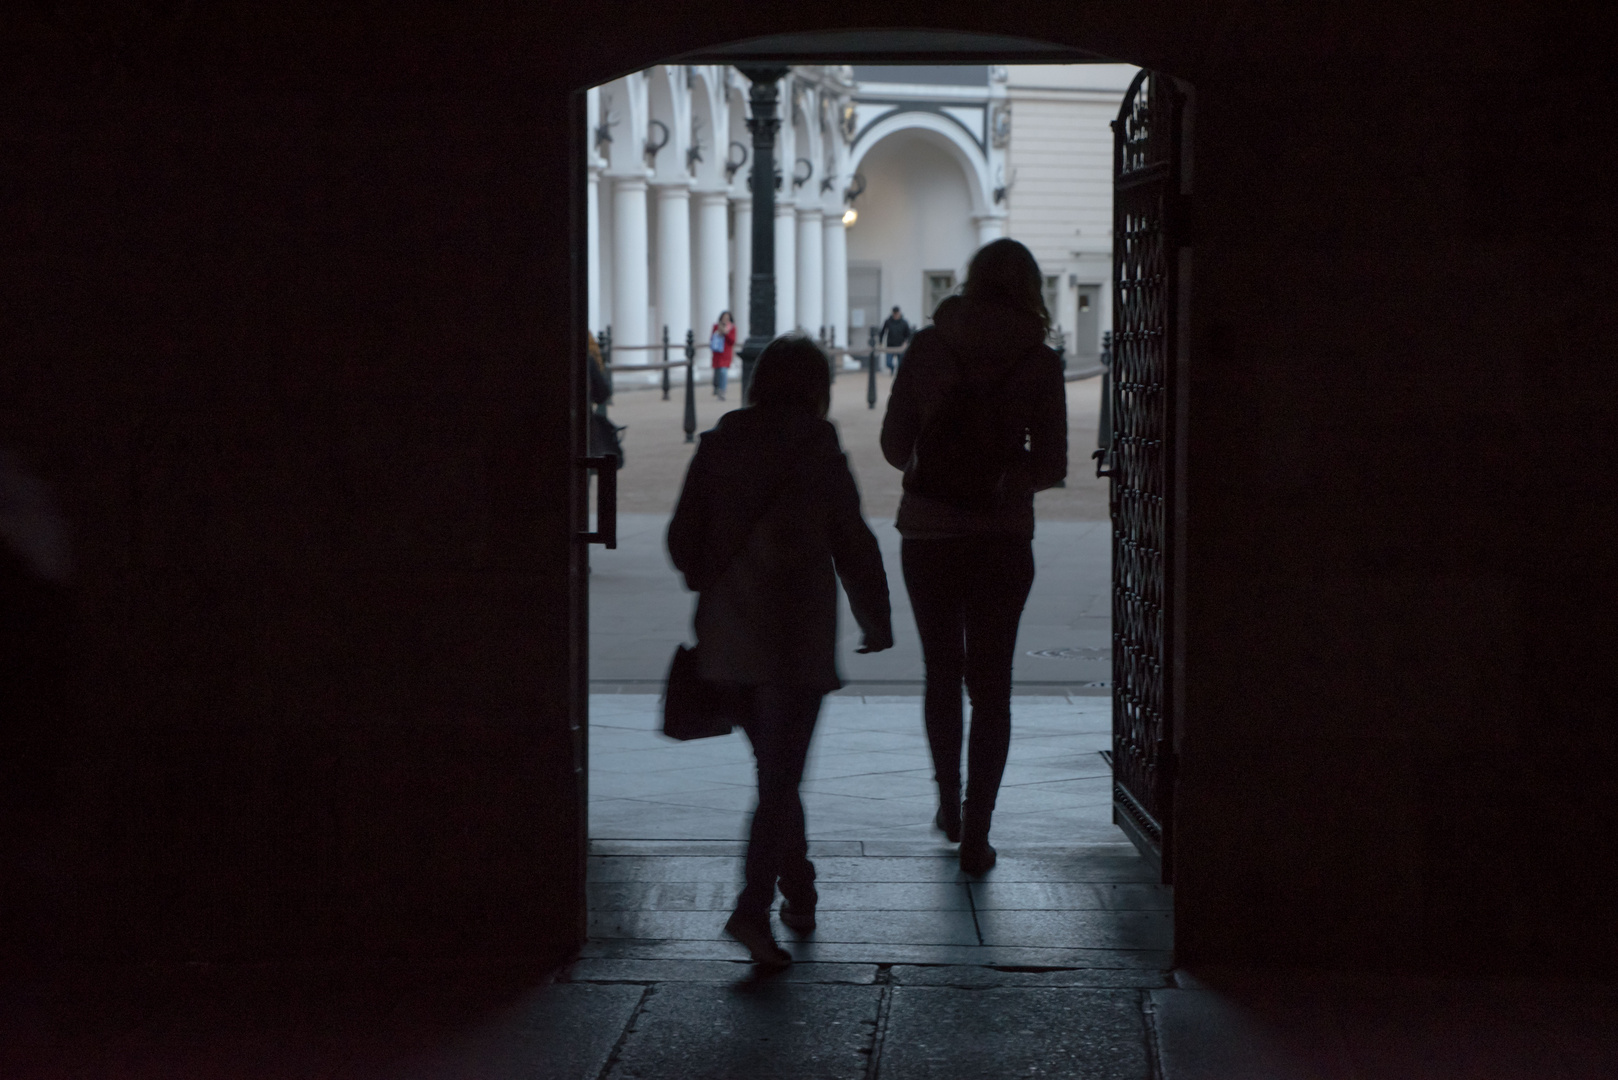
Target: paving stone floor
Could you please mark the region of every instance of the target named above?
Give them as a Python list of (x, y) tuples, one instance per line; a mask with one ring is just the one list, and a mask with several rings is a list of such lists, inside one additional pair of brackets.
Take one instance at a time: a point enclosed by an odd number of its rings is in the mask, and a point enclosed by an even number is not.
[[(180, 967), (61, 972), (26, 983), (0, 982), (0, 1075), (10, 1080), (64, 1078), (419, 1078), (423, 1080), (752, 1080), (975, 1080), (1000, 1077), (1155, 1080), (1598, 1080), (1618, 1076), (1618, 984), (1396, 978), (1306, 973), (1164, 972), (1150, 963), (983, 964), (966, 955), (909, 961), (817, 952), (779, 975), (763, 979), (740, 960), (637, 956), (621, 942), (599, 941), (586, 956), (557, 972), (516, 965), (427, 967), (396, 963)], [(648, 856), (599, 855), (629, 865)]]
[[(1014, 679), (1027, 693), (1108, 695), (1111, 676), (1110, 524), (1104, 521), (1039, 520), (1033, 542), (1037, 578), (1020, 622)], [(670, 564), (663, 545), (669, 519), (667, 514), (623, 514), (619, 518), (619, 547), (613, 551), (591, 548), (591, 677), (596, 686), (636, 692), (658, 692), (676, 643), (689, 641), (694, 599)], [(883, 554), (894, 612), (895, 648), (877, 654), (857, 654), (861, 636), (844, 599), (840, 599), (839, 667), (852, 692), (877, 693), (885, 686), (920, 684), (924, 678), (920, 649), (900, 566), (900, 539), (889, 518), (869, 520)]]
[[(592, 694), (590, 736), (590, 836), (597, 839), (736, 841), (744, 837), (754, 797), (753, 760), (745, 736), (738, 732), (726, 737), (678, 743), (659, 734), (658, 698), (648, 694)], [(906, 695), (833, 695), (826, 699), (813, 741), (802, 791), (810, 839), (859, 842), (867, 853), (937, 854), (948, 850), (930, 823), (938, 804), (921, 717), (921, 697), (916, 692)], [(1121, 843), (1125, 837), (1111, 822), (1110, 768), (1100, 754), (1110, 745), (1110, 698), (1083, 695), (1019, 694), (1013, 701), (1012, 743), (992, 835), (998, 846)]]

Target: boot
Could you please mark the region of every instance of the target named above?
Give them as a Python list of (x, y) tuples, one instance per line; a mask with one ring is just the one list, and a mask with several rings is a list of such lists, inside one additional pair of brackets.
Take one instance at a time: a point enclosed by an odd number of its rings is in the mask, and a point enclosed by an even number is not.
[(958, 844), (962, 840), (961, 804), (959, 792), (948, 792), (941, 789), (939, 807), (934, 819), (934, 827), (944, 834), (949, 843)]
[(969, 799), (965, 809), (962, 826), (962, 838), (958, 856), (961, 869), (968, 874), (975, 876), (983, 874), (993, 867), (997, 858), (997, 852), (988, 842), (991, 811), (976, 810)]
[(753, 961), (765, 967), (778, 968), (789, 966), (793, 961), (791, 956), (775, 942), (769, 926), (767, 911), (762, 921), (749, 918), (738, 912), (731, 915), (724, 928), (726, 934), (747, 948)]

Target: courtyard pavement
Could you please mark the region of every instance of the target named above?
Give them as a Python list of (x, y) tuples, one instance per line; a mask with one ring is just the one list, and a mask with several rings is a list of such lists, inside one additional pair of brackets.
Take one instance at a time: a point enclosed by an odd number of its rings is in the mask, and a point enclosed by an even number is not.
[[(591, 839), (740, 841), (744, 836), (754, 797), (753, 757), (743, 734), (680, 743), (661, 736), (657, 696), (602, 693), (591, 697), (590, 830)], [(940, 855), (948, 850), (930, 823), (938, 803), (921, 718), (920, 697), (834, 695), (826, 699), (811, 748), (802, 790), (810, 839), (862, 843), (866, 852)], [(1099, 753), (1110, 745), (1110, 699), (1102, 697), (1018, 696), (1014, 701), (1013, 740), (994, 823), (993, 839), (1001, 848), (1122, 843), (1125, 837), (1111, 823), (1111, 769)]]
[[(1039, 521), (1034, 540), (1036, 579), (1020, 624), (1014, 678), (1023, 693), (1109, 696), (1111, 675), (1110, 560), (1111, 531), (1107, 521)], [(694, 598), (668, 560), (664, 545), (667, 514), (621, 514), (617, 550), (591, 549), (591, 682), (597, 691), (659, 692), (676, 643), (691, 643)], [(900, 538), (889, 518), (869, 521), (883, 553), (894, 614), (895, 647), (882, 653), (859, 655), (860, 633), (843, 598), (840, 602), (838, 664), (850, 693), (868, 693), (885, 686), (891, 692), (919, 693), (924, 674), (919, 644), (899, 561)]]

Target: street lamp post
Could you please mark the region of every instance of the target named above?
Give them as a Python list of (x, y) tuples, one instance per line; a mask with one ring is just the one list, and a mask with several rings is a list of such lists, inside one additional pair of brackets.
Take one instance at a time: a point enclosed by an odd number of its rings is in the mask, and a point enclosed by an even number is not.
[(746, 123), (752, 136), (751, 173), (752, 214), (751, 273), (749, 296), (749, 334), (741, 349), (743, 403), (748, 401), (752, 375), (758, 356), (775, 335), (776, 284), (774, 271), (775, 185), (775, 143), (781, 120), (776, 116), (778, 101), (778, 83), (789, 71), (785, 65), (741, 64), (736, 68), (751, 83), (749, 97), (752, 112)]

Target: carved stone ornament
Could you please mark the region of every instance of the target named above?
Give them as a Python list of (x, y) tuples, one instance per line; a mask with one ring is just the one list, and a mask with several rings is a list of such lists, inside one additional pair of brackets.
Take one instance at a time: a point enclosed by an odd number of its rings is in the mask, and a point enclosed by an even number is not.
[(1009, 102), (996, 102), (991, 113), (990, 123), (991, 143), (994, 148), (1003, 149), (1009, 145), (1011, 126), (1011, 106)]

